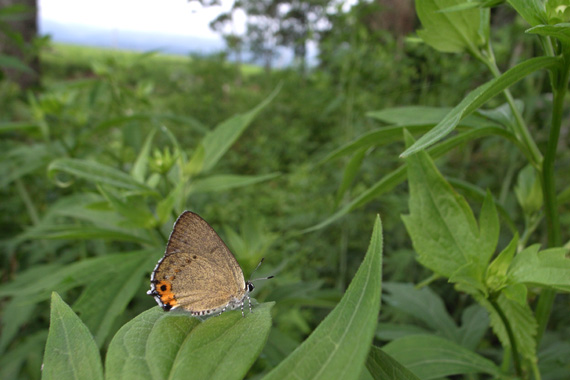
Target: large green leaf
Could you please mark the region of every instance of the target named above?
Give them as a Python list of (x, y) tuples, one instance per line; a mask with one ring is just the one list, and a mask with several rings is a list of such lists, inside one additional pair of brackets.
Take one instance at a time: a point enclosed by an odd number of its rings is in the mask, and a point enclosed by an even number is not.
[(108, 380), (122, 379), (242, 379), (261, 351), (269, 333), (271, 322), (270, 311), (273, 303), (257, 305), (244, 319), (239, 310), (226, 312), (219, 316), (209, 318), (203, 322), (185, 312), (163, 312), (158, 306), (140, 315), (120, 329), (110, 344), (106, 362), (106, 376)]
[(384, 346), (382, 350), (399, 362), (406, 368), (423, 380), (436, 379), (454, 375), (480, 373), (486, 373), (499, 378), (503, 378), (500, 369), (491, 361), (455, 343), (440, 337), (429, 335), (417, 335), (415, 336), (408, 336), (392, 342)]
[(557, 58), (551, 57), (539, 57), (527, 60), (517, 65), (498, 77), (480, 86), (471, 92), (439, 123), (431, 130), (419, 139), (402, 153), (400, 157), (405, 157), (424, 149), (441, 139), (455, 129), (459, 121), (476, 110), (490, 99), (536, 70), (552, 68), (558, 64)]
[[(162, 346), (164, 335), (150, 334), (147, 348), (147, 357), (152, 374), (159, 373), (172, 380), (193, 378), (202, 379), (238, 380), (243, 378), (250, 367), (259, 355), (267, 339), (271, 326), (271, 317), (270, 313), (273, 303), (265, 303), (256, 307), (244, 318), (239, 310), (225, 313), (217, 317), (210, 318), (206, 321), (196, 326), (181, 344), (176, 346), (171, 344), (168, 352), (166, 347)], [(175, 358), (170, 368), (166, 368), (162, 360), (158, 355), (168, 355)], [(172, 335), (180, 332), (173, 326), (169, 326)]]
[(62, 380), (71, 379), (78, 380), (82, 379), (91, 380), (103, 379), (103, 370), (99, 351), (93, 338), (88, 329), (68, 305), (54, 292), (51, 299), (50, 327), (45, 351), (42, 374), (42, 379), (48, 380), (53, 379)]
[(382, 231), (380, 218), (377, 217), (368, 251), (358, 271), (340, 302), (326, 318), (298, 348), (266, 376), (265, 380), (280, 379), (357, 379), (362, 370), (374, 333), (380, 308), (382, 256)]
[[(481, 211), (479, 227), (468, 204), (441, 175), (427, 152), (420, 152), (407, 158), (410, 191), (409, 205), (410, 214), (402, 216), (403, 220), (410, 235), (420, 263), (435, 272), (449, 278), (454, 282), (461, 282), (485, 292), (483, 284), (483, 274), (497, 244), (498, 236), (498, 216), (489, 193)], [(413, 140), (408, 133), (406, 139), (408, 146)]]
[[(132, 379), (149, 380), (153, 379), (148, 365), (145, 359), (148, 337), (158, 320), (164, 316), (164, 311), (159, 307), (155, 307), (142, 313), (122, 327), (115, 335), (109, 346), (106, 357), (105, 364), (105, 376), (106, 380), (125, 380)], [(188, 316), (183, 316), (186, 321), (197, 324), (196, 320)], [(164, 339), (163, 344), (169, 346), (169, 339)], [(173, 327), (178, 327), (176, 323), (173, 323)]]
[(236, 115), (224, 121), (215, 127), (215, 129), (208, 133), (201, 142), (204, 152), (202, 171), (208, 171), (214, 167), (221, 158), (262, 110), (266, 106), (273, 100), (280, 90), (281, 85), (263, 101), (253, 109), (244, 114)]
[(447, 8), (463, 4), (465, 0), (416, 0), (415, 3), (417, 14), (424, 29), (417, 31), (419, 37), (432, 47), (443, 52), (457, 52), (468, 51), (475, 55), (478, 50), (478, 46), (484, 45), (486, 41), (481, 38), (479, 31), (481, 20), (481, 13), (485, 11), (478, 9), (465, 9), (452, 12), (438, 12)]
[(367, 358), (366, 365), (373, 378), (377, 380), (419, 380), (419, 378), (397, 361), (376, 346), (372, 346)]

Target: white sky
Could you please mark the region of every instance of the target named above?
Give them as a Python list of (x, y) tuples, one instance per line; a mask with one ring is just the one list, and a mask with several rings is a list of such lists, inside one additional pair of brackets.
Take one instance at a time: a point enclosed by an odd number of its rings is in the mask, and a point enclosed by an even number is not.
[[(174, 34), (198, 37), (219, 39), (219, 35), (209, 28), (209, 23), (221, 13), (230, 9), (235, 0), (222, 0), (222, 7), (202, 7), (197, 1), (179, 0), (38, 0), (40, 18), (67, 24), (80, 24), (118, 30), (126, 30), (159, 32), (165, 34)], [(244, 15), (237, 15), (235, 32), (240, 33), (244, 30), (245, 19)], [(344, 0), (346, 9), (357, 0)]]
[(209, 24), (218, 14), (231, 8), (234, 0), (222, 0), (223, 5), (219, 7), (202, 7), (197, 1), (178, 0), (43, 0), (39, 0), (39, 18), (67, 24), (79, 24), (121, 30), (147, 31), (210, 38), (219, 38), (219, 36), (209, 28)]

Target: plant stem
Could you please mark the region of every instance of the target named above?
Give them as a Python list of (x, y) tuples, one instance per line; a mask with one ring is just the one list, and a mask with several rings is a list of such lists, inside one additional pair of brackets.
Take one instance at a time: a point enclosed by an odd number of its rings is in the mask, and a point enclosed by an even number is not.
[(29, 193), (19, 177), (15, 182), (17, 190), (22, 200), (25, 205), (33, 225), (38, 225), (40, 220), (39, 215), (35, 206), (30, 197)]
[(494, 300), (489, 299), (490, 302), (494, 309), (496, 310), (504, 325), (509, 339), (512, 353), (514, 367), (516, 375), (520, 377), (522, 374), (522, 369), (517, 346), (512, 329), (509, 322), (498, 303)]
[[(505, 89), (503, 92), (515, 119), (514, 127), (515, 127), (514, 133), (522, 142), (524, 146), (528, 149), (530, 158), (532, 159), (531, 165), (538, 169), (542, 161), (542, 155), (531, 135), (521, 114), (515, 104), (514, 99), (509, 89)], [(489, 58), (483, 61), (495, 77), (499, 77), (501, 73), (496, 64), (492, 51), (489, 48)]]
[[(547, 225), (548, 241), (548, 247), (557, 247), (562, 245), (561, 233), (555, 182), (555, 173), (554, 169), (563, 113), (564, 99), (566, 95), (570, 71), (570, 56), (564, 54), (560, 72), (552, 74), (553, 90), (553, 102), (552, 117), (548, 142), (543, 165), (542, 175), (543, 193), (545, 209), (545, 217)], [(544, 289), (540, 295), (535, 314), (538, 323), (537, 338), (537, 346), (539, 344), (549, 319), (555, 295), (555, 291), (550, 289)]]

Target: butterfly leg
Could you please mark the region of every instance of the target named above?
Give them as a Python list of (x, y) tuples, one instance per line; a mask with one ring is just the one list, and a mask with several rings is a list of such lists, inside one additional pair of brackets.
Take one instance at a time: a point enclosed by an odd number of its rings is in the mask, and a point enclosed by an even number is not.
[(248, 303), (249, 307), (250, 313), (253, 313), (251, 302), (251, 300), (249, 294), (247, 294)]

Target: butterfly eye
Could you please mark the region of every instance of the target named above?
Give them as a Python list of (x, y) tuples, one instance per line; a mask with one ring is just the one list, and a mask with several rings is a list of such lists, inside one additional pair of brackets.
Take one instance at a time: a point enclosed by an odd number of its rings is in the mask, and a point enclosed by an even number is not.
[(247, 282), (246, 287), (248, 290), (248, 292), (252, 292), (253, 291), (255, 287), (254, 286), (251, 282)]

